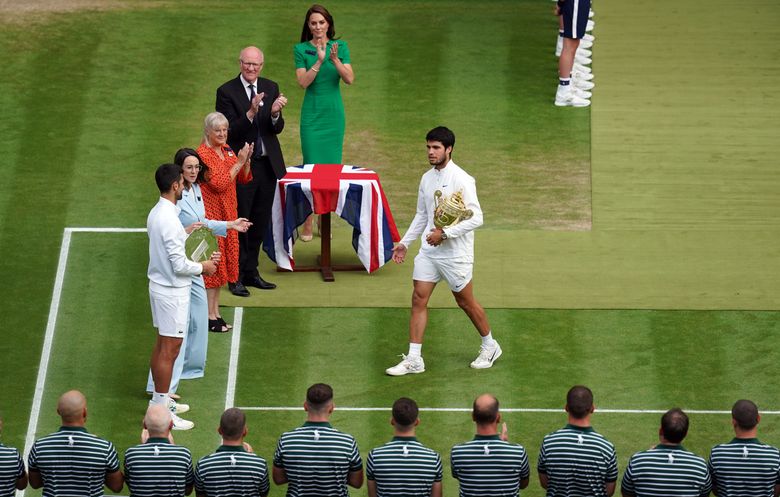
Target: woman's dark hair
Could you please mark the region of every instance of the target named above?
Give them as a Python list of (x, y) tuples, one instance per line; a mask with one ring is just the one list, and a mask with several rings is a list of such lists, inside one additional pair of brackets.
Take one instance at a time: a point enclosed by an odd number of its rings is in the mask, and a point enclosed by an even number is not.
[(303, 26), (301, 38), (301, 42), (305, 42), (311, 40), (313, 36), (308, 26), (310, 16), (315, 13), (321, 14), (327, 22), (329, 26), (326, 34), (329, 40), (335, 40), (335, 26), (333, 18), (326, 8), (324, 6), (317, 4), (313, 4), (308, 10), (306, 14)]
[(195, 157), (198, 161), (200, 168), (195, 182), (200, 183), (207, 182), (206, 174), (208, 173), (209, 169), (196, 151), (190, 148), (180, 148), (175, 154), (174, 159), (174, 163), (183, 167), (184, 162), (187, 157)]

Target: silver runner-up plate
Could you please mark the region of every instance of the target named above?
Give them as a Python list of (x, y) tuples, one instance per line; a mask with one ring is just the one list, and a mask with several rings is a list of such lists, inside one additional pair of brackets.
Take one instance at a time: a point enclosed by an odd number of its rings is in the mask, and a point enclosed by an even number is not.
[(185, 242), (185, 252), (187, 257), (194, 262), (202, 262), (210, 259), (212, 253), (218, 250), (218, 244), (215, 236), (210, 229), (204, 226), (195, 230), (190, 233)]

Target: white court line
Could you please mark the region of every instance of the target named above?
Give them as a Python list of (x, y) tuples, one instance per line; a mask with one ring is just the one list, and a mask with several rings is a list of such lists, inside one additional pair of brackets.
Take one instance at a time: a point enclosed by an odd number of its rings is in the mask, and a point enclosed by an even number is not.
[[(35, 438), (52, 346), (62, 293), (64, 278), (72, 235), (74, 233), (146, 233), (146, 228), (86, 227), (66, 227), (63, 231), (63, 235), (53, 292), (42, 350), (31, 411), (25, 443), (24, 457), (26, 461)], [(243, 308), (236, 308), (235, 313), (226, 399), (226, 408), (233, 406), (237, 377), (238, 353), (243, 312)], [(666, 410), (640, 409), (598, 409), (596, 413), (641, 414), (662, 414)], [(502, 408), (503, 412), (554, 413), (563, 413), (562, 409), (526, 408)], [(249, 411), (299, 411), (301, 407), (252, 406), (240, 408)], [(439, 412), (470, 412), (471, 408), (446, 408), (422, 407), (420, 411)], [(340, 411), (390, 411), (388, 407), (339, 407)], [(685, 410), (690, 414), (730, 414), (730, 411), (710, 410)], [(761, 411), (765, 415), (779, 415), (780, 410)], [(25, 491), (16, 491), (17, 497), (23, 496)]]
[[(664, 414), (668, 410), (646, 409), (597, 409), (594, 414), (605, 413), (630, 414)], [(246, 411), (298, 411), (302, 410), (302, 406), (246, 406), (239, 408)], [(564, 409), (538, 408), (500, 408), (501, 412), (536, 413), (565, 413)], [(348, 407), (336, 406), (337, 411), (352, 411), (356, 412), (375, 411), (391, 411), (391, 407)], [(436, 412), (471, 412), (472, 408), (423, 407), (420, 406), (419, 411)], [(715, 414), (720, 415), (731, 414), (731, 410), (709, 410), (683, 409), (686, 414)], [(765, 411), (761, 410), (761, 415), (776, 415), (780, 414), (779, 410), (769, 411)]]
[(234, 406), (234, 402), (237, 377), (237, 371), (243, 315), (243, 307), (236, 307), (234, 313), (231, 347), (227, 385), (225, 401), (225, 410)]
[[(66, 227), (63, 231), (63, 235), (52, 297), (41, 355), (32, 405), (25, 442), (23, 457), (26, 462), (35, 439), (50, 358), (62, 293), (64, 278), (72, 235), (73, 232), (108, 233), (127, 233), (146, 232), (146, 228), (112, 228)], [(25, 494), (25, 490), (16, 490), (16, 496), (21, 497)]]

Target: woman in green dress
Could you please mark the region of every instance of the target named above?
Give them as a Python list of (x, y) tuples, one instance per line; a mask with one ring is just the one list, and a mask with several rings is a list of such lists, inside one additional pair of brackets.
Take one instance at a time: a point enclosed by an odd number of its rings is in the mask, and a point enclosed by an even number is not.
[[(339, 87), (341, 79), (348, 85), (354, 81), (354, 75), (350, 62), (349, 48), (344, 40), (334, 40), (335, 30), (333, 17), (323, 6), (314, 4), (307, 12), (301, 35), (301, 42), (294, 47), (297, 81), (306, 90), (301, 111), (300, 124), (301, 143), (304, 163), (342, 164), (342, 151), (345, 123), (344, 109)], [(312, 238), (312, 223), (311, 215), (304, 225), (300, 239), (309, 242)]]

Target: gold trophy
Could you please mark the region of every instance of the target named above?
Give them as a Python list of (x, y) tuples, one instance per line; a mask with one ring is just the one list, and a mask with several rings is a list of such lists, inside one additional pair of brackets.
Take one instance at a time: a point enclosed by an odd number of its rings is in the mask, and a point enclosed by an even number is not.
[(473, 215), (473, 211), (466, 208), (465, 204), (462, 198), (462, 190), (454, 193), (448, 196), (443, 194), (440, 190), (436, 190), (434, 194), (435, 207), (434, 214), (434, 225), (438, 228), (443, 229), (448, 228), (464, 220), (470, 219)]

